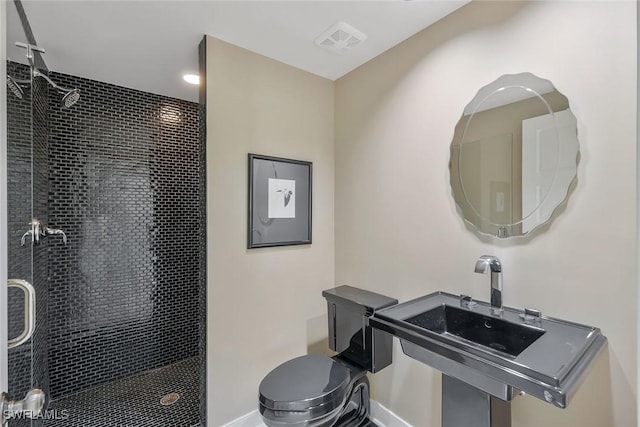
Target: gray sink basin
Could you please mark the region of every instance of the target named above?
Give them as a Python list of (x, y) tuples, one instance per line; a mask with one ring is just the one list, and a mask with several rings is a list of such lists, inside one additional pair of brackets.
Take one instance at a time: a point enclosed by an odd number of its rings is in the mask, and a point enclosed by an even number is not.
[(473, 311), (442, 304), (430, 310), (407, 319), (406, 322), (449, 337), (453, 339), (464, 340), (470, 343), (485, 347), (489, 351), (496, 351), (508, 357), (516, 357), (544, 334), (544, 330), (525, 324), (512, 323), (493, 316), (487, 316)]
[(405, 354), (434, 368), (504, 401), (510, 401), (520, 390), (561, 408), (565, 407), (579, 386), (593, 360), (606, 345), (606, 339), (597, 328), (545, 316), (538, 319), (524, 318), (524, 311), (505, 306), (502, 316), (493, 315), (488, 304), (479, 301), (471, 307), (461, 305), (459, 296), (442, 292), (438, 292), (378, 311), (370, 319), (371, 326), (389, 333), (399, 338)]

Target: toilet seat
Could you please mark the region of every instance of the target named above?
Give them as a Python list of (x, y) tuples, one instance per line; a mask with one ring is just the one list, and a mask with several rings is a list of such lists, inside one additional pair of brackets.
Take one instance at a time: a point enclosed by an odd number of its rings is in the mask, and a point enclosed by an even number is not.
[(274, 425), (294, 425), (299, 421), (304, 426), (317, 425), (326, 425), (331, 420), (339, 416), (342, 408), (353, 383), (353, 371), (343, 364), (323, 354), (312, 354), (299, 357), (285, 362), (274, 369), (263, 379), (259, 387), (260, 413)]

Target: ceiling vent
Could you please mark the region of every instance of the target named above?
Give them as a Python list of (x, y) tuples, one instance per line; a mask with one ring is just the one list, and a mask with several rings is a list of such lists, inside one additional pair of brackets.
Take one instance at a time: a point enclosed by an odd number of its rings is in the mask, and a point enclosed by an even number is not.
[(315, 43), (319, 46), (335, 53), (343, 54), (353, 49), (367, 39), (367, 36), (363, 33), (344, 22), (338, 22), (332, 26), (315, 39)]

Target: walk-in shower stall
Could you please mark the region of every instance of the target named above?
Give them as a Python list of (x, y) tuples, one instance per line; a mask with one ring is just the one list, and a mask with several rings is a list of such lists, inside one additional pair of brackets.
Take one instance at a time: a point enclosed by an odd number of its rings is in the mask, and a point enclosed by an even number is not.
[(10, 338), (18, 337), (33, 320), (33, 333), (27, 341), (8, 349), (9, 398), (22, 399), (31, 389), (41, 389), (46, 399), (45, 412), (11, 418), (8, 426), (127, 427), (187, 427), (204, 425), (204, 327), (205, 323), (204, 250), (204, 169), (200, 125), (201, 106), (195, 103), (61, 73), (47, 69), (47, 40), (36, 39), (38, 29), (30, 27), (23, 5), (18, 0), (7, 3), (7, 139), (9, 279), (34, 286), (35, 314), (29, 317), (27, 294), (17, 285), (8, 289), (8, 322)]

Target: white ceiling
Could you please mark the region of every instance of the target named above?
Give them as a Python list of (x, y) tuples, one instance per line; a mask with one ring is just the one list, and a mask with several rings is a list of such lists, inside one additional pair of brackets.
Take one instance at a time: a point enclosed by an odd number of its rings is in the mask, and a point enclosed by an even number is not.
[[(197, 87), (184, 83), (181, 77), (186, 72), (198, 73), (198, 45), (204, 34), (210, 35), (293, 66), (333, 80), (340, 77), (464, 5), (471, 0), (381, 1), (314, 1), (310, 0), (284, 1), (236, 1), (139, 0), (135, 1), (75, 0), (23, 0), (24, 8), (39, 46), (46, 49), (45, 60), (51, 70), (197, 102)], [(368, 39), (348, 54), (339, 55), (317, 47), (314, 43), (315, 38), (338, 21), (346, 22), (367, 35)], [(25, 51), (14, 46), (15, 41), (26, 42), (17, 14), (10, 0), (8, 5), (7, 54), (10, 60), (25, 62)]]

